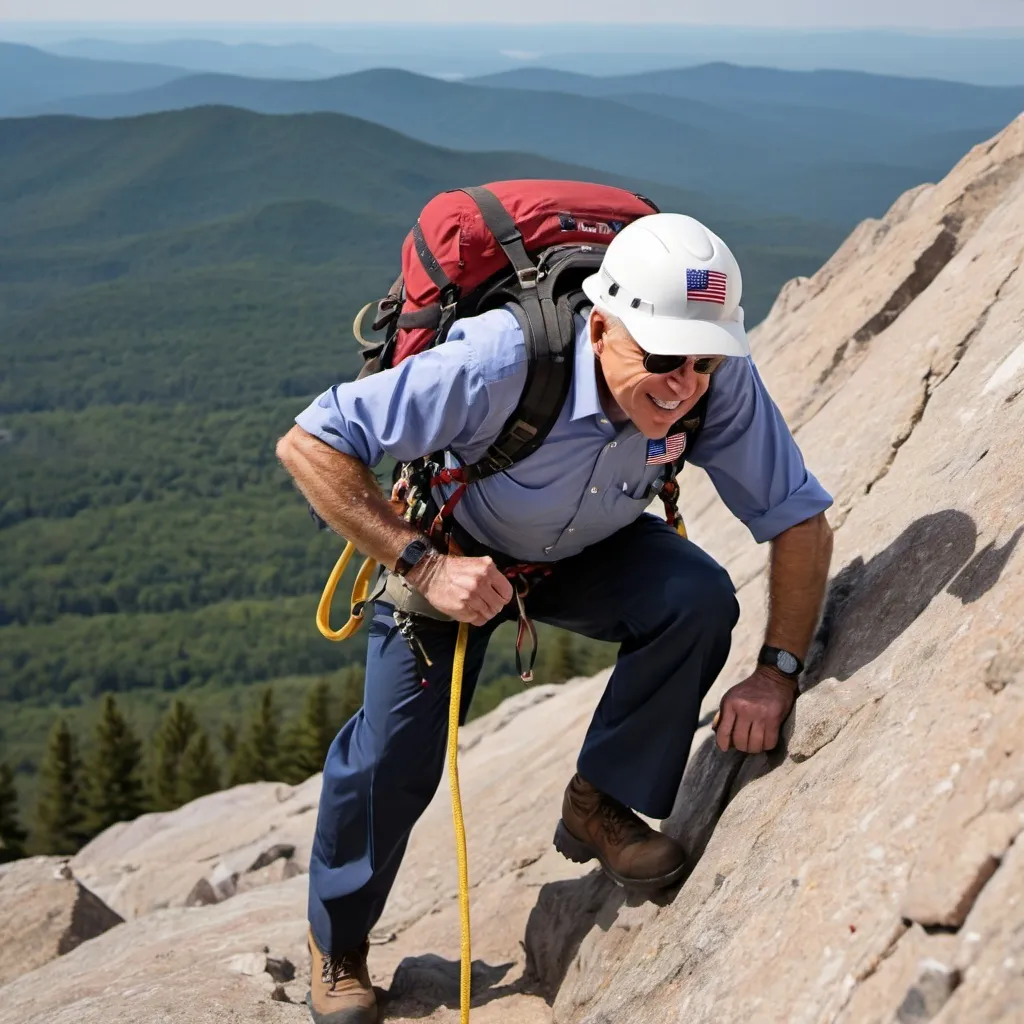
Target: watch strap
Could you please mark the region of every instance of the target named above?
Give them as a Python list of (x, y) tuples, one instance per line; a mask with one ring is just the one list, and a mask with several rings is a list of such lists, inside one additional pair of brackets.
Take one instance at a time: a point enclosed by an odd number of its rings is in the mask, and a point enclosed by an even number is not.
[(789, 678), (796, 681), (804, 669), (804, 664), (796, 655), (784, 649), (763, 645), (758, 657), (758, 663), (770, 666)]

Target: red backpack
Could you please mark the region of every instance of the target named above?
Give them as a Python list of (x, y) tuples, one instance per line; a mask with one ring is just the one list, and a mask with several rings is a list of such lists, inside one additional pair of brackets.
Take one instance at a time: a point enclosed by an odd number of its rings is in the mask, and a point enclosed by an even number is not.
[(555, 424), (572, 380), (575, 333), (573, 318), (588, 302), (581, 288), (582, 280), (598, 269), (609, 241), (626, 225), (659, 209), (644, 196), (610, 186), (569, 181), (519, 180), (443, 192), (428, 203), (402, 246), (402, 273), (378, 307), (374, 330), (386, 329), (384, 342), (366, 342), (360, 330), (365, 315), (375, 304), (371, 303), (356, 317), (355, 336), (362, 346), (365, 362), (359, 377), (390, 367), (445, 340), (454, 321), (503, 306), (510, 308), (522, 327), (529, 361), (526, 383), (520, 401), (495, 442), (477, 464), (462, 469), (460, 476), (467, 483), (506, 469), (537, 449)]

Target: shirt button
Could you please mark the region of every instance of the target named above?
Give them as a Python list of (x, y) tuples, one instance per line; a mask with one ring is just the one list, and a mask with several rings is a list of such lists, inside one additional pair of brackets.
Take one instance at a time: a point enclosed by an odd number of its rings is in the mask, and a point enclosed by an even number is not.
[(617, 446), (617, 442), (613, 441), (607, 446), (610, 448), (616, 448)]
[(575, 531), (575, 527), (569, 527), (568, 530), (569, 533), (574, 533)]
[(599, 493), (599, 489), (597, 486), (593, 486), (590, 490), (591, 495), (592, 494), (597, 494)]

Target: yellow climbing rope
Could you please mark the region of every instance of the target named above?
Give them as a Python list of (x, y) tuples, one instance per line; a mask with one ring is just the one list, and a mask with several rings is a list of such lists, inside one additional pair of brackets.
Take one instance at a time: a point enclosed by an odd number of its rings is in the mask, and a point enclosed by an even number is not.
[(316, 617), (317, 626), (322, 635), (329, 640), (342, 641), (351, 637), (359, 628), (363, 620), (364, 605), (369, 593), (369, 584), (378, 564), (373, 559), (366, 559), (357, 576), (352, 591), (350, 615), (348, 622), (339, 630), (332, 630), (330, 624), (330, 612), (337, 587), (355, 551), (355, 545), (349, 541), (338, 560), (327, 581), (318, 606)]
[[(449, 709), (448, 769), (457, 852), (461, 929), (460, 1006), (460, 1024), (469, 1024), (471, 989), (471, 952), (468, 863), (466, 837), (458, 774), (458, 736), (464, 668), (468, 639), (468, 624), (460, 622), (453, 663)], [(321, 635), (334, 642), (350, 638), (362, 625), (365, 602), (369, 593), (369, 584), (378, 565), (373, 559), (365, 559), (353, 586), (349, 621), (337, 631), (330, 627), (330, 613), (337, 587), (355, 551), (354, 545), (349, 541), (337, 562), (326, 584), (318, 606), (316, 621)]]
[(459, 783), (458, 762), (458, 735), (464, 665), (468, 640), (468, 623), (460, 623), (458, 633), (452, 672), (449, 712), (449, 732), (448, 767), (453, 819), (457, 849), (459, 884), (459, 902), (461, 926), (460, 1013), (460, 1024), (469, 1024), (471, 989), (471, 946), (469, 900), (468, 857)]

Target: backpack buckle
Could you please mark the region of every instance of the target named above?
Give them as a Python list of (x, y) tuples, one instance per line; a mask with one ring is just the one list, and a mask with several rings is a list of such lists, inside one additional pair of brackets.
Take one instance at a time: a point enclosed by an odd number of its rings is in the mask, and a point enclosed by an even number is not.
[(460, 292), (457, 287), (452, 286), (443, 290), (439, 294), (439, 304), (441, 308), (441, 315), (442, 319), (446, 316), (454, 314), (460, 297)]
[(480, 461), (484, 463), (493, 472), (502, 472), (510, 468), (514, 465), (514, 460), (502, 450), (495, 450), (486, 454)]
[(516, 274), (521, 286), (526, 289), (536, 288), (540, 273), (539, 267), (530, 267), (517, 269)]

